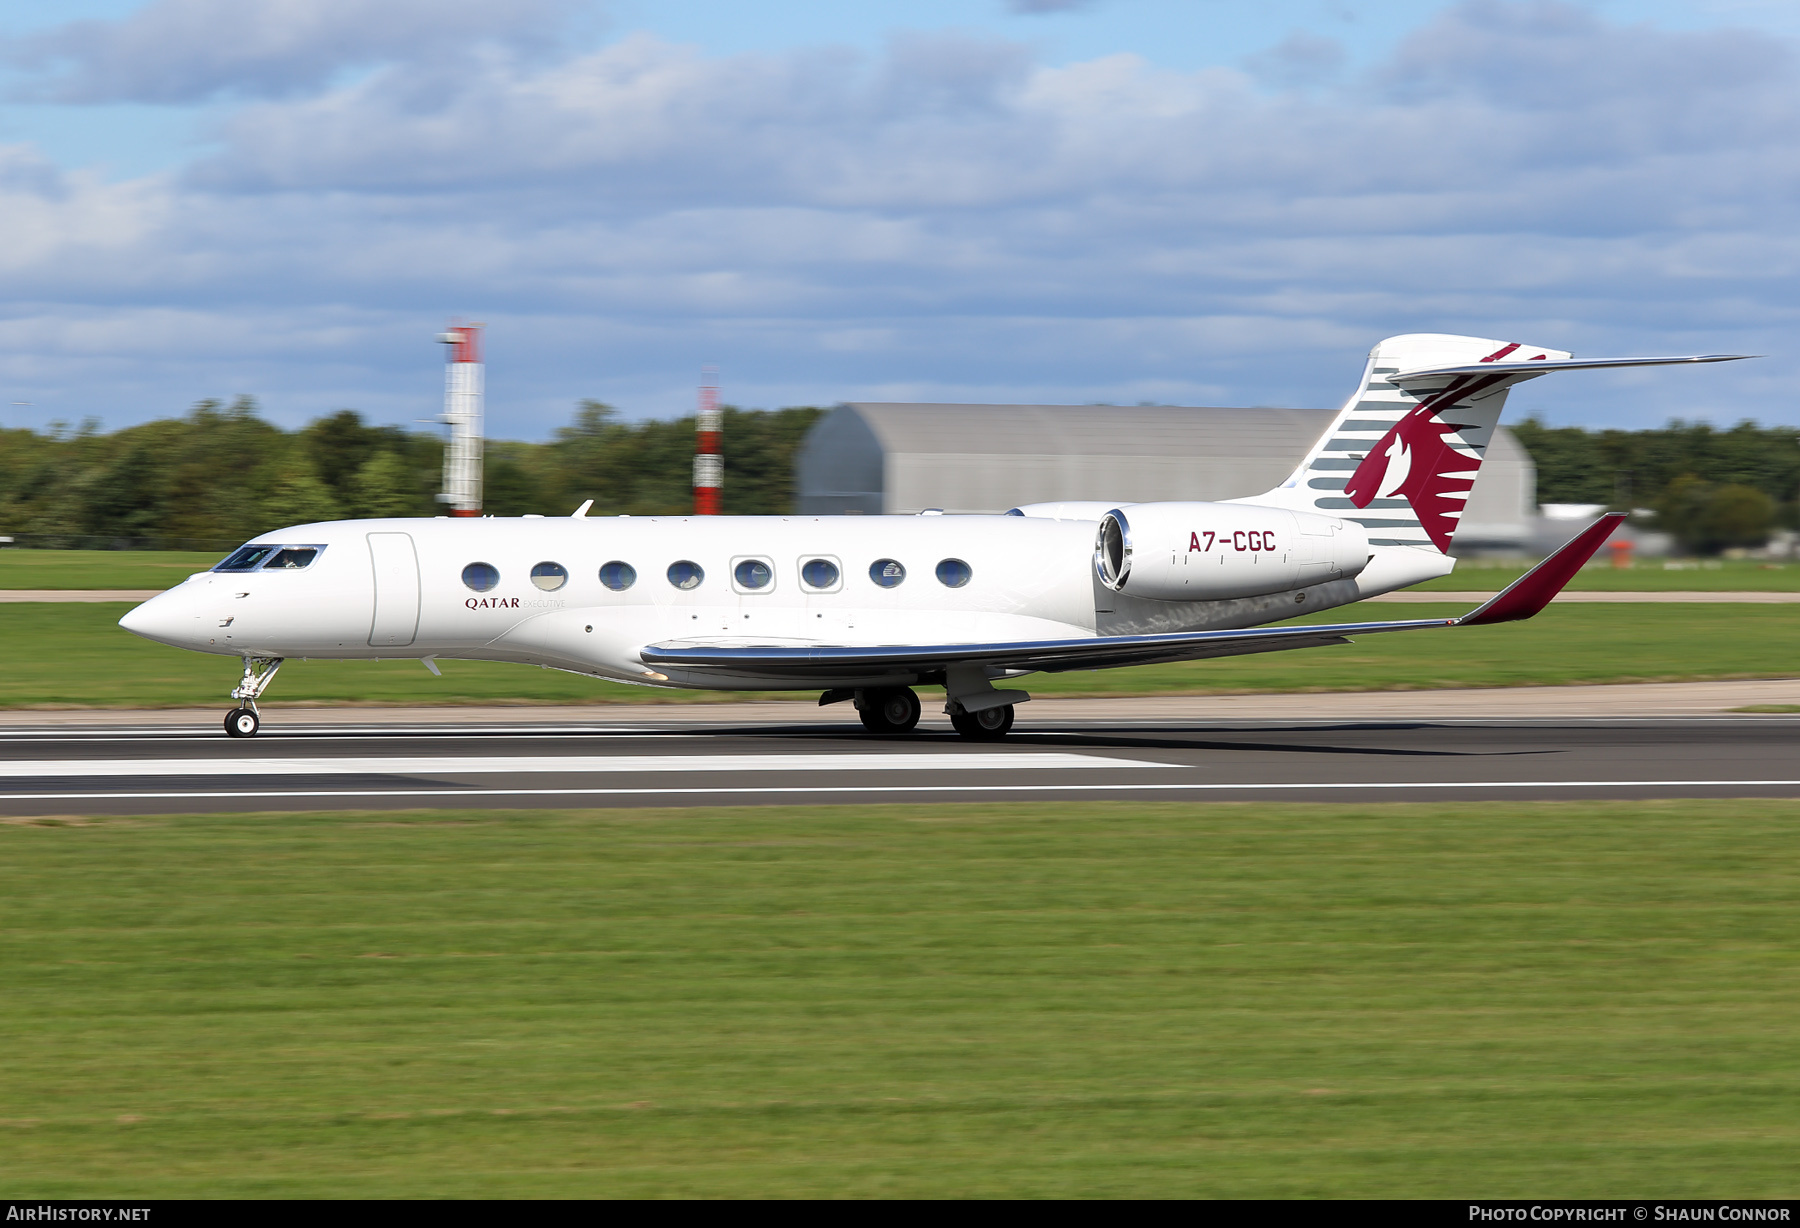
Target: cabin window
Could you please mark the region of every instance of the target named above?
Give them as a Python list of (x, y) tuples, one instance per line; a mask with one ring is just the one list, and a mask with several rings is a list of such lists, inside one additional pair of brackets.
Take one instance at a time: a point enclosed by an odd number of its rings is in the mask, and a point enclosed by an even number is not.
[(561, 564), (546, 561), (535, 564), (530, 573), (531, 582), (542, 591), (550, 592), (558, 590), (567, 582), (568, 572)]
[(273, 545), (248, 545), (238, 549), (214, 567), (213, 571), (246, 571), (253, 570), (262, 564), (278, 548)]
[(754, 591), (765, 589), (771, 584), (773, 577), (772, 568), (767, 561), (759, 559), (745, 559), (735, 564), (733, 575), (736, 585), (743, 589)]
[(599, 579), (604, 586), (613, 591), (623, 591), (631, 587), (637, 579), (636, 569), (627, 563), (615, 560), (604, 564), (599, 570)]
[(671, 564), (667, 570), (668, 581), (677, 589), (685, 591), (696, 589), (704, 580), (704, 571), (698, 564), (688, 560), (681, 560)]
[(871, 564), (869, 571), (870, 578), (877, 585), (884, 588), (894, 588), (904, 581), (906, 574), (905, 566), (892, 559), (880, 559)]
[(965, 586), (972, 577), (972, 570), (967, 563), (959, 559), (950, 558), (940, 561), (936, 568), (936, 577), (944, 585), (951, 588), (959, 588)]
[(835, 562), (824, 558), (813, 558), (806, 561), (801, 567), (801, 576), (804, 583), (809, 588), (822, 590), (836, 588), (840, 579), (840, 570)]
[(476, 562), (468, 565), (462, 570), (462, 580), (466, 587), (476, 592), (488, 592), (497, 586), (500, 580), (500, 574), (497, 568), (485, 562)]
[(320, 547), (312, 546), (281, 547), (264, 565), (264, 569), (273, 570), (287, 570), (302, 569), (310, 565), (320, 552)]

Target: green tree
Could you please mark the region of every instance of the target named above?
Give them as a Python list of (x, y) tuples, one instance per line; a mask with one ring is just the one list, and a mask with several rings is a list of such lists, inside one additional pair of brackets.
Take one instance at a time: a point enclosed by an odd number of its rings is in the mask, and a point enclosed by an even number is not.
[(1715, 554), (1727, 548), (1757, 546), (1766, 541), (1776, 516), (1776, 502), (1757, 488), (1738, 483), (1714, 484), (1687, 473), (1670, 482), (1658, 505), (1658, 527), (1672, 535), (1683, 548), (1698, 554)]
[(346, 409), (310, 423), (301, 433), (306, 454), (313, 471), (341, 502), (353, 504), (357, 496), (354, 487), (355, 478), (374, 456), (381, 441), (380, 432), (366, 425), (357, 411)]
[(555, 496), (529, 468), (529, 445), (504, 445), (489, 450), (485, 458), (483, 486), (483, 506), (485, 511), (495, 516), (519, 516), (529, 514), (552, 514), (555, 509), (549, 503)]
[(280, 475), (263, 504), (261, 518), (263, 532), (292, 525), (337, 519), (341, 517), (342, 510), (332, 492), (307, 465), (303, 457), (296, 457)]
[(85, 509), (88, 532), (128, 539), (147, 537), (154, 533), (161, 518), (161, 498), (165, 487), (148, 443), (140, 440), (127, 447), (100, 472)]
[(413, 514), (416, 508), (413, 475), (404, 459), (389, 450), (376, 453), (357, 470), (349, 482), (350, 491), (349, 510), (356, 516), (366, 518), (400, 517)]

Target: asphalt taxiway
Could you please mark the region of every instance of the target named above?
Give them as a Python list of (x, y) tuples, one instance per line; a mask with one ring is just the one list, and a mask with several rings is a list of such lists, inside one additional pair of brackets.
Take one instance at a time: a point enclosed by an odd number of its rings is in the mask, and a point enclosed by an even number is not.
[(43, 712), (27, 724), (15, 715), (0, 734), (0, 815), (458, 807), (521, 808), (1085, 799), (1346, 801), (1719, 797), (1800, 797), (1800, 715), (1646, 715), (1619, 708), (1605, 714), (1501, 715), (1471, 705), (1461, 714), (1219, 717), (1191, 698), (1182, 706), (1114, 700), (1025, 705), (1013, 733), (999, 743), (968, 743), (932, 716), (913, 734), (885, 739), (864, 735), (847, 706), (822, 710), (796, 705), (728, 705), (666, 713), (649, 706), (590, 720), (542, 709), (502, 719), (467, 713), (428, 720), (407, 713), (343, 710), (291, 719), (270, 711), (259, 738), (226, 738), (213, 716), (150, 722), (115, 713), (77, 723)]

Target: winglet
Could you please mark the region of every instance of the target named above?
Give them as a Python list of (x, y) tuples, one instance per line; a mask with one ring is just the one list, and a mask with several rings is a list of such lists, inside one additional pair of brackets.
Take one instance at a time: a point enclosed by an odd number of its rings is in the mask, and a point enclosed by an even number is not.
[(1626, 513), (1616, 512), (1606, 514), (1483, 605), (1456, 621), (1456, 626), (1480, 625), (1527, 619), (1539, 613), (1565, 586), (1626, 518)]

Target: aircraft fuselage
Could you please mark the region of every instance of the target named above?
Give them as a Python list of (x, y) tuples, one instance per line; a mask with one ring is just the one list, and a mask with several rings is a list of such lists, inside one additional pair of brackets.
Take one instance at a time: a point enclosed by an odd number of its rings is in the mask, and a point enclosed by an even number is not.
[[(687, 677), (650, 668), (637, 655), (645, 645), (672, 641), (719, 645), (891, 645), (1036, 641), (1113, 633), (1147, 619), (1163, 629), (1250, 626), (1356, 600), (1367, 593), (1347, 580), (1318, 575), (1298, 583), (1294, 517), (1285, 511), (1214, 504), (1167, 542), (1141, 544), (1205, 584), (1236, 583), (1226, 600), (1148, 601), (1099, 586), (1095, 571), (1096, 523), (1015, 516), (517, 518), (364, 520), (304, 525), (261, 536), (252, 542), (295, 552), (258, 559), (253, 569), (202, 572), (126, 615), (126, 629), (173, 646), (238, 657), (341, 659), (428, 658), (491, 660), (535, 664), (639, 684), (793, 688), (782, 679)], [(1244, 598), (1242, 576), (1264, 577), (1265, 592)], [(860, 685), (855, 676), (831, 684)]]

